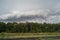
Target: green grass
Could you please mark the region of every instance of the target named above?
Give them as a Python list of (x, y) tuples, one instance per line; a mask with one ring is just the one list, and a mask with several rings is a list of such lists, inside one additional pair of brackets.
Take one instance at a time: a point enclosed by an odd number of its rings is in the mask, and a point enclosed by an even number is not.
[(60, 33), (0, 33), (0, 38), (24, 38), (35, 37), (41, 37), (52, 36), (60, 36)]

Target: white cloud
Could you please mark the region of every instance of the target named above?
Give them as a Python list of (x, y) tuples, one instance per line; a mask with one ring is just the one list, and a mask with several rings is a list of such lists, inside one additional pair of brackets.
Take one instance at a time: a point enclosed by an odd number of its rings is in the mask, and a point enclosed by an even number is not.
[(50, 11), (50, 10), (45, 9), (47, 10), (43, 9), (37, 9), (39, 10), (35, 10), (25, 11), (19, 12), (21, 11), (13, 11), (7, 14), (4, 14), (0, 16), (0, 18), (4, 19), (8, 17), (13, 17), (14, 16), (18, 17), (22, 16), (33, 15), (45, 16), (47, 16)]

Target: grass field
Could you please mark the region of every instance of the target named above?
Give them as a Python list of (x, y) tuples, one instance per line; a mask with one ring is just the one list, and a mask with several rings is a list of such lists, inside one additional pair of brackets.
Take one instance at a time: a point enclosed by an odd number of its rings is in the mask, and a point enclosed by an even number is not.
[(60, 33), (0, 33), (0, 38), (24, 38), (35, 37), (42, 37), (53, 36), (60, 36)]

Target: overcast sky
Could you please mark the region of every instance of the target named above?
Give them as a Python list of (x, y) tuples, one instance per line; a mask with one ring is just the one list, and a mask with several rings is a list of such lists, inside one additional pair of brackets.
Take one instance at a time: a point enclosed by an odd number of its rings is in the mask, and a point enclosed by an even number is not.
[(18, 22), (23, 21), (24, 23), (24, 21), (37, 22), (44, 22), (55, 23), (59, 23), (60, 21), (60, 0), (0, 0), (0, 21), (1, 21), (5, 22), (3, 21), (10, 22), (16, 22), (14, 21)]

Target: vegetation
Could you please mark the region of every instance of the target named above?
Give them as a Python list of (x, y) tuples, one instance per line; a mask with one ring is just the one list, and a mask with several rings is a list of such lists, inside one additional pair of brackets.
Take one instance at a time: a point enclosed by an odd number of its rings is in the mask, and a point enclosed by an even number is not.
[(32, 23), (28, 22), (24, 23), (18, 23), (14, 22), (12, 23), (8, 23), (0, 22), (0, 33), (4, 32), (7, 33), (38, 33), (51, 32), (60, 32), (60, 23), (55, 24), (45, 23)]
[(31, 38), (38, 37), (36, 38), (45, 37), (60, 37), (60, 33), (0, 33), (0, 38)]

